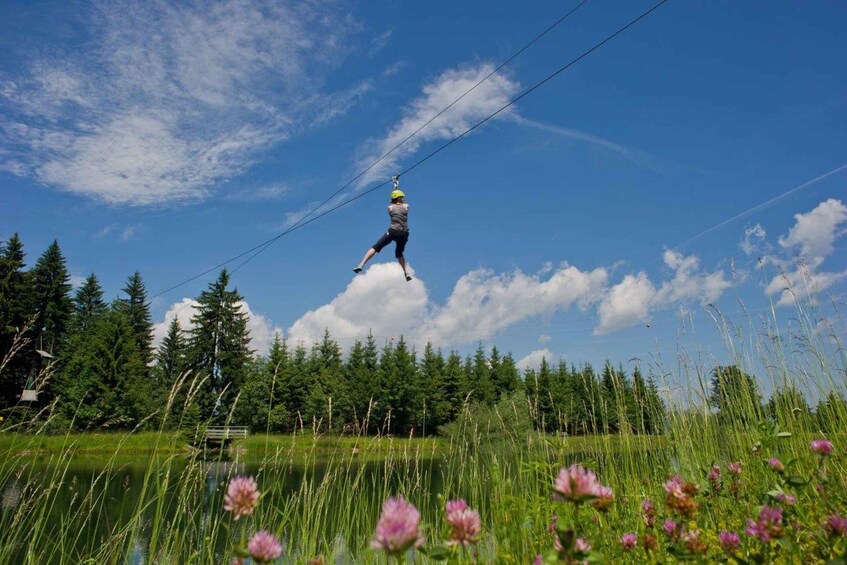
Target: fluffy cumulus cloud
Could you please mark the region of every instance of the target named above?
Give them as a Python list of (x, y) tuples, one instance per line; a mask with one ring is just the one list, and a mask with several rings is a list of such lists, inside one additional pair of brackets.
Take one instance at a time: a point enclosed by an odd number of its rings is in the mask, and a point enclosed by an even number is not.
[(593, 333), (602, 334), (623, 329), (649, 321), (652, 312), (664, 309), (684, 307), (687, 303), (696, 302), (704, 305), (716, 301), (726, 289), (730, 288), (732, 284), (721, 269), (708, 273), (702, 271), (699, 266), (699, 260), (694, 256), (685, 256), (672, 250), (666, 250), (663, 257), (665, 266), (673, 272), (672, 278), (663, 282), (657, 287), (644, 272), (626, 275), (621, 282), (611, 287), (605, 295), (598, 308), (599, 323)]
[(799, 213), (795, 215), (795, 225), (791, 227), (787, 235), (778, 239), (779, 245), (790, 258), (776, 255), (770, 255), (764, 258), (763, 263), (775, 265), (780, 272), (765, 286), (768, 295), (778, 295), (777, 304), (783, 306), (792, 305), (796, 299), (815, 300), (817, 295), (847, 277), (847, 270), (839, 272), (828, 272), (821, 270), (824, 262), (833, 253), (835, 241), (847, 232), (847, 208), (842, 201), (835, 199), (828, 199), (807, 213)]
[[(421, 95), (404, 108), (402, 119), (390, 128), (383, 138), (369, 141), (363, 150), (359, 165), (363, 170), (379, 157), (393, 150), (391, 154), (374, 166), (359, 180), (359, 187), (376, 179), (384, 179), (396, 170), (401, 159), (417, 151), (422, 144), (435, 140), (448, 140), (463, 133), (475, 123), (493, 113), (506, 104), (518, 91), (521, 85), (502, 74), (495, 74), (476, 87), (472, 88), (494, 70), (494, 64), (485, 63), (473, 66), (464, 66), (446, 71), (424, 87)], [(404, 141), (445, 108), (473, 88), (474, 89), (409, 140)], [(502, 118), (510, 114), (511, 108), (501, 113)], [(405, 141), (403, 145), (395, 150), (395, 146)]]
[(558, 361), (553, 352), (546, 348), (535, 350), (524, 357), (517, 361), (516, 365), (519, 369), (524, 370), (531, 369), (536, 370), (541, 366), (542, 360), (546, 360), (550, 364)]
[(340, 341), (361, 338), (371, 332), (377, 336), (410, 335), (419, 331), (427, 309), (428, 295), (424, 284), (416, 278), (409, 282), (404, 281), (400, 267), (393, 263), (375, 263), (360, 276), (354, 278), (343, 291), (327, 304), (307, 312), (289, 328), (287, 335), (290, 341), (309, 344), (320, 339), (327, 328), (333, 338)]
[(432, 309), (425, 326), (425, 332), (429, 340), (437, 344), (451, 343), (455, 336), (468, 336), (467, 341), (483, 340), (518, 322), (541, 315), (546, 315), (575, 306), (585, 309), (601, 299), (608, 277), (607, 270), (600, 268), (590, 271), (581, 271), (575, 267), (564, 264), (547, 275), (528, 275), (518, 270), (512, 273), (497, 274), (490, 270), (480, 269), (469, 272), (458, 280), (445, 304)]
[[(454, 345), (484, 340), (518, 322), (575, 306), (584, 309), (601, 299), (608, 275), (603, 268), (584, 272), (566, 264), (543, 274), (528, 275), (519, 271), (501, 274), (485, 269), (471, 271), (458, 280), (444, 305), (430, 304), (424, 283), (416, 278), (409, 283), (403, 281), (398, 265), (391, 263), (377, 263), (350, 283), (347, 288), (329, 303), (305, 314), (290, 327), (288, 334), (290, 340), (312, 342), (320, 338), (327, 328), (333, 337), (340, 340), (359, 338), (371, 331), (375, 336), (395, 336), (401, 334), (417, 345), (430, 341), (436, 345)], [(400, 284), (403, 292), (396, 292)]]
[[(243, 301), (239, 305), (248, 317), (248, 329), (251, 340), (250, 347), (260, 354), (267, 354), (273, 341), (275, 333), (282, 334), (282, 330), (274, 326), (267, 317), (252, 311), (248, 303)], [(192, 328), (192, 319), (196, 312), (197, 302), (189, 298), (183, 298), (182, 301), (173, 304), (166, 313), (163, 321), (154, 325), (154, 345), (158, 346), (167, 334), (170, 325), (173, 319), (177, 319), (182, 330), (186, 331)]]
[(0, 103), (4, 116), (0, 121), (0, 168), (58, 188), (118, 204), (139, 205), (204, 198), (213, 184), (230, 179), (251, 165), (262, 152), (304, 129), (341, 114), (370, 88), (367, 81), (340, 92), (324, 93), (321, 79), (348, 54), (347, 43), (356, 27), (335, 3), (317, 2), (223, 0), (211, 4), (204, 2), (171, 3), (160, 0), (141, 4), (121, 0), (96, 4), (87, 14), (90, 40), (82, 46), (53, 45), (43, 51), (40, 59), (27, 61), (25, 74), (0, 78)]

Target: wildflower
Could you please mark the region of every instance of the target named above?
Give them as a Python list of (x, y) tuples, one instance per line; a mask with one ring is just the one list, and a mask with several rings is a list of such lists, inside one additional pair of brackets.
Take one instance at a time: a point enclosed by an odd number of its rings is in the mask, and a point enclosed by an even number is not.
[(575, 463), (568, 468), (562, 468), (559, 473), (555, 481), (554, 492), (554, 496), (561, 500), (569, 501), (579, 504), (588, 500), (592, 500), (598, 497), (601, 486), (593, 472)]
[(721, 485), (720, 478), (721, 470), (720, 465), (714, 464), (709, 472), (707, 476), (712, 485), (712, 491), (717, 492), (721, 490)]
[(381, 549), (390, 555), (397, 556), (401, 554), (411, 547), (420, 547), (424, 542), (420, 529), (420, 514), (415, 506), (407, 502), (401, 497), (390, 497), (383, 502), (382, 513), (379, 519), (371, 545), (375, 549)]
[(696, 530), (690, 530), (683, 536), (683, 540), (688, 551), (695, 554), (707, 554), (708, 548), (704, 542), (699, 539), (700, 532)]
[(642, 537), (642, 545), (646, 551), (652, 551), (658, 549), (658, 541), (654, 535), (644, 533)]
[(675, 476), (665, 483), (664, 487), (667, 493), (666, 500), (666, 505), (671, 509), (681, 515), (689, 517), (693, 515), (699, 505), (693, 500), (693, 496), (697, 493), (699, 487), (692, 483), (683, 481), (679, 476)]
[(772, 458), (768, 460), (768, 464), (775, 472), (781, 473), (785, 471), (784, 464), (777, 458)]
[(586, 553), (591, 550), (591, 546), (588, 541), (582, 538), (577, 538), (575, 544), (575, 550), (580, 553)]
[(533, 562), (533, 565), (543, 565), (543, 558), (541, 554), (537, 554)]
[(810, 448), (812, 452), (820, 454), (823, 457), (828, 456), (832, 453), (833, 447), (832, 443), (828, 440), (818, 439), (811, 442)]
[(793, 506), (796, 502), (796, 497), (792, 495), (788, 494), (784, 492), (781, 492), (776, 495), (776, 500), (789, 506)]
[(663, 530), (668, 537), (674, 537), (679, 529), (679, 524), (671, 519), (666, 519), (663, 524)]
[(255, 534), (248, 542), (247, 549), (252, 559), (259, 563), (268, 563), (278, 558), (282, 552), (282, 547), (278, 539), (272, 534), (266, 530), (262, 530)]
[(833, 515), (828, 516), (824, 524), (825, 529), (830, 536), (835, 536), (839, 535), (847, 537), (847, 518), (833, 514)]
[(224, 509), (233, 513), (235, 521), (241, 517), (252, 514), (259, 501), (260, 494), (255, 481), (252, 477), (243, 476), (239, 476), (232, 479), (228, 485), (227, 492), (224, 498)]
[(621, 544), (624, 551), (626, 552), (630, 551), (636, 547), (637, 543), (637, 535), (634, 533), (625, 533), (620, 539)]
[(681, 477), (675, 474), (671, 479), (664, 484), (664, 488), (668, 494), (680, 498), (684, 497), (684, 493), (682, 491), (682, 487), (683, 481)]
[(653, 527), (655, 523), (656, 514), (655, 507), (653, 503), (650, 499), (645, 499), (641, 505), (641, 510), (642, 518), (646, 527)]
[(740, 545), (740, 537), (737, 533), (733, 532), (725, 531), (721, 531), (719, 535), (719, 541), (722, 548), (725, 552), (731, 553), (738, 549)]
[(551, 533), (555, 532), (558, 522), (558, 515), (553, 514), (555, 515), (552, 515), (550, 524), (548, 526), (548, 532)]
[(749, 536), (758, 537), (762, 542), (767, 542), (774, 538), (781, 537), (783, 532), (782, 523), (782, 509), (768, 506), (762, 506), (757, 521), (747, 518), (748, 527), (744, 530)]
[(740, 476), (742, 469), (742, 465), (740, 461), (738, 462), (728, 464), (728, 471), (734, 475), (739, 476)]
[(597, 498), (593, 501), (591, 503), (593, 507), (602, 512), (607, 512), (614, 500), (613, 490), (609, 487), (605, 486), (599, 486), (597, 493)]
[(721, 470), (720, 465), (714, 464), (709, 472), (706, 476), (713, 482), (719, 479)]
[(464, 500), (450, 500), (445, 505), (446, 519), (452, 528), (451, 537), (447, 544), (450, 545), (469, 545), (477, 542), (477, 539), (481, 531), (481, 520), (478, 512), (469, 508)]

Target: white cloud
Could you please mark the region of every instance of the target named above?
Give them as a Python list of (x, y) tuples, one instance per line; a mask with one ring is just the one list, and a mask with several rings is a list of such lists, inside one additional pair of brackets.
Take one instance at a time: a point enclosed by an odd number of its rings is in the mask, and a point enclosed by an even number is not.
[(543, 349), (535, 350), (516, 362), (516, 367), (523, 371), (530, 369), (536, 370), (540, 368), (543, 359), (546, 359), (547, 363), (551, 364), (557, 361), (552, 351), (546, 348)]
[(847, 207), (840, 200), (828, 199), (808, 213), (799, 213), (794, 216), (796, 221), (795, 225), (791, 227), (787, 236), (778, 238), (779, 245), (788, 252), (799, 254), (798, 259), (788, 259), (772, 255), (765, 258), (765, 262), (775, 265), (781, 272), (775, 276), (764, 289), (768, 295), (779, 294), (777, 305), (784, 306), (792, 305), (796, 299), (816, 300), (816, 296), (838, 282), (847, 278), (847, 270), (840, 272), (821, 272), (820, 268), (828, 256), (832, 254), (835, 241), (847, 231), (842, 227), (847, 221)]
[(288, 194), (292, 191), (292, 186), (286, 182), (276, 182), (264, 185), (232, 191), (225, 196), (229, 200), (244, 202), (250, 202), (276, 200)]
[(124, 228), (121, 234), (121, 240), (124, 242), (128, 241), (136, 232), (139, 226), (135, 225), (131, 225)]
[(757, 251), (766, 236), (766, 231), (759, 223), (754, 226), (746, 229), (744, 240), (739, 244), (746, 255), (750, 255)]
[[(243, 301), (239, 304), (248, 317), (248, 330), (251, 338), (250, 347), (260, 354), (267, 354), (276, 333), (282, 334), (282, 330), (278, 327), (273, 326), (269, 319), (262, 315), (252, 311), (248, 303)], [(153, 331), (154, 339), (154, 346), (158, 347), (167, 334), (169, 326), (175, 317), (184, 333), (193, 327), (191, 321), (196, 312), (198, 301), (188, 298), (183, 298), (180, 302), (174, 303), (166, 313), (162, 321), (154, 325)]]
[(539, 336), (538, 341), (539, 343), (543, 345), (548, 343), (551, 341), (551, 337), (549, 335), (543, 334)]
[(307, 312), (292, 324), (287, 333), (289, 340), (295, 343), (302, 341), (308, 344), (319, 340), (327, 328), (334, 339), (339, 340), (361, 338), (370, 331), (379, 336), (406, 335), (419, 331), (427, 308), (428, 296), (425, 286), (420, 279), (414, 278), (409, 283), (404, 279), (399, 265), (392, 263), (376, 263), (366, 269), (362, 275), (353, 278), (345, 290), (327, 304)]
[(538, 275), (528, 275), (518, 270), (512, 273), (496, 274), (492, 270), (480, 269), (469, 272), (458, 280), (445, 304), (432, 309), (424, 330), (429, 340), (436, 344), (456, 342), (455, 336), (463, 336), (461, 342), (483, 340), (516, 323), (540, 315), (548, 315), (575, 305), (584, 310), (601, 299), (608, 277), (606, 270), (601, 268), (585, 272), (564, 263), (545, 279)]
[(598, 308), (599, 324), (595, 331), (596, 334), (601, 334), (635, 325), (648, 320), (651, 306), (656, 289), (645, 273), (642, 272), (635, 276), (626, 274), (623, 281), (613, 286)]
[(577, 306), (584, 309), (601, 299), (607, 276), (604, 269), (584, 272), (564, 264), (544, 278), (539, 275), (528, 275), (519, 271), (499, 275), (487, 269), (474, 270), (459, 279), (443, 306), (430, 304), (425, 284), (417, 277), (408, 283), (403, 280), (399, 266), (394, 262), (374, 264), (362, 275), (353, 279), (346, 289), (329, 303), (305, 314), (291, 326), (287, 334), (292, 341), (312, 342), (320, 338), (326, 329), (337, 340), (360, 338), (370, 331), (377, 336), (390, 336), (402, 334), (415, 345), (423, 345), (427, 340), (438, 346), (475, 342), (486, 339), (520, 321)]
[(657, 310), (683, 306), (689, 302), (695, 301), (703, 304), (714, 303), (725, 290), (731, 287), (731, 282), (726, 279), (722, 270), (706, 273), (699, 272), (699, 260), (694, 256), (686, 256), (671, 250), (666, 250), (663, 257), (666, 266), (675, 271), (672, 279), (664, 282), (657, 288), (644, 272), (640, 272), (636, 275), (627, 274), (622, 281), (611, 288), (598, 307), (599, 324), (593, 332), (597, 335), (619, 330), (649, 321), (651, 313)]
[(810, 212), (805, 214), (799, 213), (795, 215), (796, 224), (789, 231), (788, 237), (779, 237), (779, 243), (783, 248), (790, 249), (799, 247), (801, 255), (811, 262), (818, 263), (833, 252), (833, 244), (837, 237), (844, 234), (840, 229), (841, 224), (847, 223), (847, 207), (841, 201), (834, 199), (827, 199)]
[(120, 233), (119, 237), (122, 242), (126, 242), (134, 236), (140, 225), (130, 225), (122, 227), (115, 223), (106, 226), (94, 233), (93, 237), (97, 239), (103, 238), (111, 234), (119, 231)]
[[(520, 84), (499, 73), (493, 75), (444, 113), (367, 172), (358, 183), (360, 187), (376, 179), (385, 179), (397, 170), (399, 162), (405, 157), (417, 151), (422, 144), (430, 141), (450, 139), (464, 132), (475, 123), (504, 106), (519, 90)], [(369, 142), (358, 164), (360, 168), (364, 168), (400, 143), (495, 69), (489, 62), (475, 66), (465, 66), (445, 71), (432, 82), (424, 86), (422, 95), (410, 103), (403, 111), (404, 117), (388, 131), (384, 138)], [(513, 111), (510, 107), (499, 116), (504, 117)]]
[(4, 140), (0, 167), (15, 174), (29, 176), (54, 187), (113, 203), (139, 205), (200, 199), (209, 195), (212, 186), (245, 170), (269, 147), (346, 111), (370, 87), (367, 82), (335, 93), (323, 93), (322, 80), (350, 51), (346, 42), (357, 26), (339, 6), (322, 2), (224, 0), (211, 4), (197, 0), (177, 4), (156, 0), (142, 4), (124, 1), (98, 3), (91, 9), (88, 32), (92, 40), (66, 55), (60, 45), (51, 45), (42, 59), (27, 64), (28, 74), (0, 81), (0, 104), (6, 117), (0, 120)]

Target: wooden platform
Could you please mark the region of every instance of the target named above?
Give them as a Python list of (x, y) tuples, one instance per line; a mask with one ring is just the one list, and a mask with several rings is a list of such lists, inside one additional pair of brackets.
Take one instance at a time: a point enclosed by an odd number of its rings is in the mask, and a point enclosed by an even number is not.
[(242, 439), (248, 437), (248, 428), (245, 426), (210, 426), (206, 428), (204, 439), (205, 439), (206, 443), (219, 444), (225, 444), (234, 439)]

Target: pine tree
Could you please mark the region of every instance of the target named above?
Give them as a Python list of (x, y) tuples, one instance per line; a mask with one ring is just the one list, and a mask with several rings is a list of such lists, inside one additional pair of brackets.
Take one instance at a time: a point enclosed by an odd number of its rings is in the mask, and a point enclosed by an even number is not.
[(320, 422), (329, 429), (335, 428), (339, 429), (343, 422), (344, 417), (349, 410), (349, 404), (343, 381), (343, 368), (340, 347), (330, 336), (326, 329), (321, 342), (313, 346), (310, 355), (309, 370), (312, 377), (312, 381), (307, 402), (307, 414), (312, 422)]
[(560, 360), (556, 368), (551, 375), (551, 381), (550, 392), (552, 399), (553, 413), (558, 431), (569, 432), (573, 426), (572, 420), (575, 412), (574, 397), (571, 390), (570, 376), (565, 362)]
[(605, 430), (606, 426), (604, 422), (604, 396), (601, 384), (593, 368), (590, 364), (585, 364), (579, 374), (580, 379), (585, 393), (584, 402), (586, 409), (585, 433), (597, 433)]
[(267, 361), (264, 366), (265, 380), (271, 384), (271, 403), (268, 426), (270, 431), (279, 433), (285, 431), (289, 417), (288, 410), (284, 402), (284, 391), (289, 385), (287, 379), (290, 375), (288, 369), (290, 362), (289, 352), (286, 340), (282, 338), (279, 333), (275, 333), (274, 338)]
[(152, 398), (149, 380), (145, 378), (146, 368), (140, 358), (132, 329), (128, 319), (121, 308), (113, 308), (96, 320), (89, 331), (75, 334), (60, 376), (57, 388), (60, 396), (60, 408), (69, 419), (73, 418), (77, 429), (87, 429), (91, 427), (128, 428), (147, 422), (154, 409)]
[(615, 433), (620, 429), (621, 403), (622, 396), (619, 390), (620, 385), (616, 374), (608, 359), (604, 365), (602, 377), (602, 405), (601, 420), (604, 433)]
[(511, 353), (501, 358), (500, 353), (496, 346), (492, 346), (491, 352), (489, 358), (489, 366), (492, 383), (494, 387), (496, 400), (498, 401), (503, 398), (509, 397), (520, 389), (522, 380)]
[(475, 351), (473, 358), (473, 363), (470, 375), (470, 385), (473, 391), (473, 397), (475, 401), (486, 406), (491, 406), (496, 402), (497, 394), (485, 354), (481, 344)]
[(197, 398), (201, 420), (220, 424), (226, 421), (234, 399), (245, 379), (247, 368), (253, 352), (249, 348), (250, 337), (247, 327), (247, 316), (242, 307), (242, 298), (237, 290), (228, 290), (229, 276), (225, 268), (219, 276), (198, 298), (196, 312), (192, 319), (192, 329), (190, 333), (189, 350), (190, 367), (194, 370), (196, 378), (206, 379)]
[(646, 396), (645, 400), (647, 421), (645, 426), (648, 433), (655, 434), (663, 433), (667, 415), (665, 405), (660, 395), (658, 387), (652, 375), (648, 377), (646, 389)]
[(728, 366), (718, 366), (713, 370), (711, 379), (712, 391), (710, 398), (711, 405), (717, 409), (719, 417), (724, 423), (746, 425), (761, 418), (762, 413), (761, 398), (755, 379), (734, 365)]
[(36, 263), (32, 272), (32, 287), (36, 317), (34, 327), (35, 347), (56, 355), (60, 352), (68, 331), (73, 307), (70, 296), (71, 286), (65, 259), (62, 254), (58, 242), (54, 240)]
[(812, 430), (812, 413), (804, 395), (794, 386), (789, 383), (785, 386), (773, 392), (767, 406), (768, 416), (776, 421), (782, 429), (795, 432), (804, 432)]
[(455, 400), (455, 390), (448, 390), (444, 380), (445, 363), (440, 351), (435, 351), (432, 345), (429, 341), (425, 347), (423, 356), (418, 366), (419, 397), (421, 401), (415, 420), (420, 424), (422, 435), (435, 433), (438, 427), (449, 422), (452, 404)]
[(73, 299), (73, 311), (71, 327), (73, 332), (85, 332), (90, 330), (96, 320), (108, 311), (108, 306), (103, 298), (104, 294), (95, 274), (91, 273), (86, 279), (82, 286), (78, 289)]
[(823, 400), (821, 400), (816, 409), (815, 417), (820, 430), (829, 434), (841, 432), (847, 427), (847, 402), (837, 391), (831, 390)]
[(345, 367), (345, 373), (351, 413), (351, 420), (357, 432), (368, 432), (370, 415), (373, 400), (380, 397), (377, 371), (378, 361), (378, 353), (373, 335), (369, 332), (365, 345), (357, 340), (351, 349)]
[[(10, 354), (16, 339), (23, 340), (32, 340), (34, 327), (25, 333), (24, 328), (32, 321), (34, 310), (32, 305), (31, 278), (25, 270), (25, 254), (18, 234), (14, 234), (0, 249), (0, 363), (6, 362), (0, 374), (0, 408), (4, 408), (15, 404), (23, 388), (27, 374), (33, 361), (32, 347), (26, 347), (14, 355)], [(18, 341), (19, 345), (26, 346), (24, 342)]]
[(536, 394), (539, 417), (539, 428), (546, 431), (552, 431), (556, 430), (557, 420), (552, 398), (551, 387), (553, 374), (547, 361), (543, 356), (536, 377)]
[(291, 431), (305, 426), (307, 422), (306, 404), (311, 384), (311, 377), (308, 371), (308, 352), (302, 342), (297, 344), (289, 363), (283, 372), (283, 379), (284, 385), (280, 391), (280, 398), (286, 409), (286, 430)]
[[(156, 358), (156, 364), (152, 372), (153, 377), (154, 397), (158, 406), (165, 407), (172, 395), (173, 396), (170, 414), (163, 414), (163, 418), (166, 418), (169, 426), (178, 426), (181, 419), (190, 383), (185, 372), (187, 361), (187, 344), (177, 317), (174, 317), (169, 324), (167, 333), (159, 347)], [(173, 390), (178, 385), (179, 389)]]
[(393, 361), (391, 365), (390, 381), (385, 384), (384, 394), (390, 407), (392, 416), (391, 423), (391, 432), (396, 434), (405, 435), (414, 429), (415, 423), (413, 417), (416, 401), (416, 365), (415, 356), (408, 347), (402, 334), (393, 350)]
[(146, 288), (139, 272), (135, 271), (128, 279), (126, 285), (122, 290), (126, 294), (126, 298), (121, 299), (119, 303), (125, 310), (133, 331), (139, 353), (145, 365), (150, 363), (153, 358), (153, 325), (151, 319), (150, 306), (147, 300)]
[(463, 395), (462, 384), (464, 372), (462, 365), (462, 359), (455, 350), (452, 350), (449, 355), (444, 366), (443, 379), (443, 385), (445, 393), (445, 400), (446, 404), (449, 408), (445, 413), (446, 423), (454, 420), (462, 411), (467, 397)]
[(243, 383), (240, 388), (236, 404), (233, 410), (232, 424), (247, 426), (254, 433), (266, 433), (270, 432), (272, 418), (279, 414), (274, 412), (272, 374), (267, 369), (268, 362), (263, 359), (250, 359), (247, 366)]
[(648, 424), (647, 405), (646, 401), (647, 395), (647, 388), (639, 367), (637, 365), (633, 371), (632, 382), (632, 390), (635, 409), (631, 422), (637, 433), (648, 433)]

